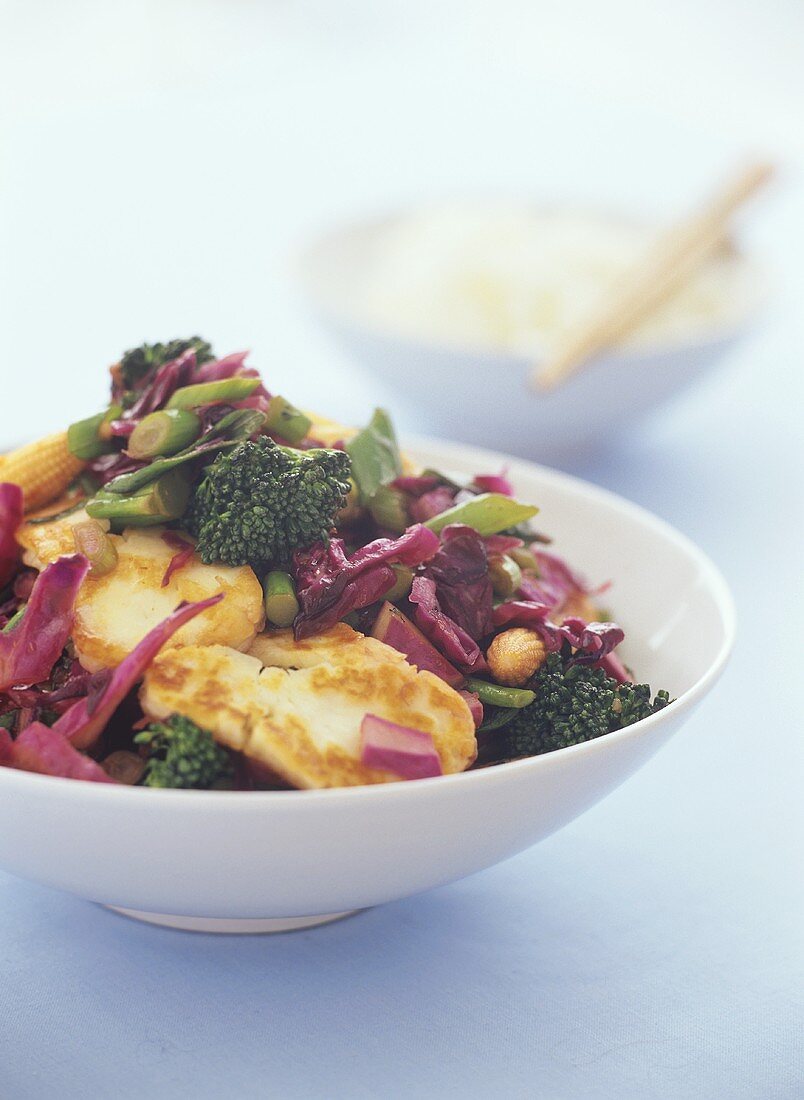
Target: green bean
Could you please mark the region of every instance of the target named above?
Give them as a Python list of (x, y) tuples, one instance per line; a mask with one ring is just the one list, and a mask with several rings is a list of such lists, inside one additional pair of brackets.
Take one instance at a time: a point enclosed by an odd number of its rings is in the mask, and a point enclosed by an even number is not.
[(470, 677), (467, 682), (468, 691), (476, 692), (482, 703), (502, 707), (519, 709), (528, 705), (534, 701), (536, 692), (526, 689), (507, 687), (490, 683), (486, 681)]

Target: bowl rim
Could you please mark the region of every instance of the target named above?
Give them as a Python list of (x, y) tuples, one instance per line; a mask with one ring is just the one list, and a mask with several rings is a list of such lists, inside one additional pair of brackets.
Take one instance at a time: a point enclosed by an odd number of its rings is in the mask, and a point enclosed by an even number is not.
[(37, 790), (69, 797), (70, 789), (95, 801), (134, 800), (148, 806), (187, 806), (187, 812), (209, 812), (211, 807), (251, 809), (258, 813), (277, 806), (306, 808), (310, 803), (343, 804), (363, 800), (419, 797), (438, 792), (460, 791), (470, 784), (502, 783), (511, 776), (550, 767), (552, 760), (607, 752), (607, 746), (641, 738), (680, 715), (689, 713), (713, 687), (725, 668), (733, 647), (736, 630), (736, 610), (732, 593), (722, 573), (707, 554), (682, 532), (649, 510), (612, 491), (587, 480), (531, 461), (512, 457), (496, 451), (428, 437), (406, 436), (402, 444), (414, 454), (421, 451), (443, 455), (442, 460), (481, 469), (485, 464), (506, 464), (514, 482), (519, 471), (526, 476), (537, 475), (560, 491), (589, 496), (642, 523), (683, 551), (697, 566), (713, 598), (723, 625), (723, 641), (709, 666), (695, 682), (666, 708), (632, 725), (598, 738), (549, 753), (468, 771), (419, 780), (334, 788), (270, 791), (206, 791), (115, 786), (0, 767), (0, 787)]
[[(401, 327), (388, 326), (361, 314), (359, 308), (350, 308), (323, 287), (316, 268), (321, 252), (347, 238), (375, 233), (405, 216), (428, 207), (432, 203), (410, 203), (360, 218), (349, 218), (315, 234), (293, 251), (291, 265), (307, 297), (322, 314), (336, 324), (352, 326), (364, 334), (445, 355), (481, 358), (509, 365), (532, 365), (534, 356), (485, 344), (419, 336)], [(769, 298), (769, 279), (767, 266), (739, 245), (734, 236), (729, 235), (723, 245), (733, 260), (747, 272), (751, 280), (751, 290), (741, 308), (732, 318), (703, 326), (697, 333), (677, 335), (665, 341), (607, 349), (596, 358), (596, 362), (618, 361), (628, 365), (635, 365), (657, 357), (713, 348), (741, 334), (756, 322)], [(518, 206), (532, 206), (535, 213), (570, 212), (602, 217), (627, 224), (658, 228), (659, 222), (618, 209), (573, 202), (546, 201), (527, 203), (520, 200)]]

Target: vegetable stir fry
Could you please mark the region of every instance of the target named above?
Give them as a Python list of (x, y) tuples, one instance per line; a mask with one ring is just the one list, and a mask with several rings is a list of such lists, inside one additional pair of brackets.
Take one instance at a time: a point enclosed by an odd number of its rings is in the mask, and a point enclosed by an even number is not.
[(427, 778), (560, 750), (639, 722), (670, 703), (669, 694), (636, 683), (616, 652), (624, 632), (600, 612), (597, 595), (531, 526), (537, 507), (517, 499), (504, 473), (485, 473), (464, 484), (437, 470), (417, 470), (400, 451), (389, 413), (380, 410), (358, 431), (305, 413), (267, 388), (243, 352), (216, 358), (208, 341), (194, 337), (130, 349), (111, 369), (110, 406), (55, 435), (0, 458), (0, 765), (54, 776), (161, 788), (246, 790), (335, 787)]

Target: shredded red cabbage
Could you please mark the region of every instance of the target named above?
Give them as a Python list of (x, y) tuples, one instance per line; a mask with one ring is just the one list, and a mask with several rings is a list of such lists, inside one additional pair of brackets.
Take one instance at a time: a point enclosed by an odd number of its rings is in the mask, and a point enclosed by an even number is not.
[(523, 539), (511, 536), (499, 534), (484, 537), (485, 546), (488, 555), (496, 554), (501, 555), (510, 553), (512, 550), (521, 548), (524, 544)]
[(39, 722), (32, 722), (12, 741), (7, 735), (0, 742), (0, 762), (17, 769), (47, 775), (105, 783), (116, 783), (97, 762), (80, 752), (62, 733)]
[(421, 670), (428, 671), (442, 679), (452, 687), (459, 688), (465, 683), (465, 678), (400, 610), (390, 603), (385, 601), (374, 623), (371, 632), (373, 637), (403, 654), (409, 663)]
[(220, 359), (208, 362), (198, 367), (193, 380), (196, 384), (226, 379), (242, 373), (249, 351), (242, 351), (228, 354)]
[(479, 641), (493, 630), (492, 611), (493, 595), (484, 540), (473, 528), (457, 523), (444, 528), (441, 534), (441, 547), (427, 564), (424, 573), (436, 583), (436, 594), (440, 608), (452, 621), (475, 641)]
[(153, 377), (145, 386), (134, 404), (123, 415), (122, 419), (135, 421), (163, 407), (176, 390), (194, 381), (197, 368), (196, 352), (194, 348), (189, 348), (178, 357), (165, 363), (156, 370)]
[(163, 541), (172, 549), (177, 551), (171, 558), (166, 569), (161, 582), (161, 587), (167, 587), (174, 573), (182, 568), (193, 558), (195, 551), (195, 546), (177, 533), (172, 531), (163, 531), (162, 536)]
[(361, 762), (367, 766), (391, 772), (403, 779), (411, 780), (443, 775), (442, 765), (431, 734), (414, 728), (402, 726), (373, 714), (366, 714), (361, 723)]
[[(506, 601), (493, 610), (493, 621), (496, 628), (527, 627), (538, 632), (549, 651), (558, 651), (566, 641), (576, 650), (569, 663), (587, 663), (603, 666), (603, 662), (623, 640), (624, 632), (618, 625), (608, 622), (585, 622), (581, 618), (569, 617), (559, 626), (548, 618), (552, 609), (550, 605), (527, 600)], [(615, 678), (621, 680), (624, 669), (619, 660), (606, 663), (606, 671)]]
[(19, 548), (15, 537), (23, 516), (23, 492), (20, 486), (9, 482), (0, 482), (0, 588), (4, 587), (13, 577), (17, 570), (19, 558)]
[(520, 593), (526, 600), (538, 603), (546, 603), (554, 610), (561, 607), (571, 598), (583, 595), (590, 595), (593, 591), (582, 577), (571, 569), (569, 565), (557, 555), (543, 551), (533, 551), (539, 566), (539, 577), (529, 575), (523, 576)]
[[(101, 485), (104, 485), (118, 476), (139, 470), (148, 463), (148, 460), (137, 460), (130, 458), (125, 451), (118, 451), (97, 457), (89, 462), (88, 469)], [(131, 422), (133, 431), (135, 422)]]
[(70, 740), (76, 748), (87, 749), (96, 741), (116, 708), (139, 680), (164, 644), (187, 622), (206, 609), (216, 604), (224, 598), (222, 593), (199, 602), (181, 604), (161, 623), (152, 629), (126, 658), (110, 673), (98, 692), (78, 701), (58, 719), (53, 728)]
[(455, 502), (456, 491), (448, 486), (439, 486), (426, 492), (410, 501), (409, 506), (410, 515), (417, 522), (424, 523), (452, 507)]
[(513, 486), (507, 477), (502, 474), (497, 475), (477, 475), (473, 480), (473, 486), (477, 488), (479, 492), (486, 493), (496, 493), (511, 497), (514, 495)]
[(60, 656), (72, 630), (74, 602), (79, 588), (89, 568), (89, 561), (84, 555), (77, 554), (59, 558), (44, 569), (35, 582), (24, 613), (19, 621), (0, 636), (0, 690), (38, 683), (47, 679)]
[(441, 610), (436, 592), (436, 582), (430, 577), (418, 576), (413, 579), (409, 600), (415, 607), (414, 617), (416, 624), (435, 647), (453, 664), (466, 674), (487, 671), (488, 667), (479, 647), (472, 637)]
[(439, 537), (422, 525), (414, 525), (397, 539), (382, 538), (369, 543), (347, 558), (343, 540), (335, 538), (326, 546), (319, 543), (307, 550), (297, 552), (294, 557), (294, 571), (301, 610), (294, 623), (294, 632), (297, 640), (313, 635), (329, 628), (350, 612), (367, 606), (384, 596), (395, 583), (395, 575), (390, 567), (391, 563), (414, 567), (430, 559), (439, 548)]
[(436, 475), (425, 475), (415, 476), (403, 475), (395, 479), (390, 483), (391, 487), (416, 497), (420, 497), (425, 493), (437, 487), (441, 484), (441, 479)]

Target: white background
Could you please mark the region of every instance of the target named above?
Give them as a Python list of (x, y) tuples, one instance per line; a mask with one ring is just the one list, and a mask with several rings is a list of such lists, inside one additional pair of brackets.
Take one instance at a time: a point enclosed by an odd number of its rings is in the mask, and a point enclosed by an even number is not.
[[(616, 423), (608, 452), (573, 468), (661, 513), (701, 543), (722, 567), (738, 598), (740, 641), (729, 673), (686, 731), (622, 791), (539, 848), (466, 883), (317, 932), (270, 941), (216, 941), (137, 928), (72, 899), (0, 875), (0, 1092), (8, 1096), (467, 1096), (780, 1098), (802, 1095), (801, 494), (804, 200), (804, 7), (794, 0), (742, 3), (735, 0), (369, 3), (365, 0), (94, 3), (0, 3), (0, 403), (3, 437), (25, 439), (95, 410), (106, 396), (102, 367), (132, 344), (200, 330), (223, 351), (250, 346), (270, 388), (348, 420), (360, 420), (384, 394), (369, 373), (349, 363), (311, 326), (289, 275), (289, 256), (307, 235), (339, 218), (434, 195), (496, 190), (671, 215), (749, 152), (770, 155), (782, 166), (779, 183), (745, 226), (744, 239), (772, 269), (776, 293), (764, 323), (725, 369), (643, 430)], [(427, 432), (425, 401), (420, 418), (406, 429)]]

